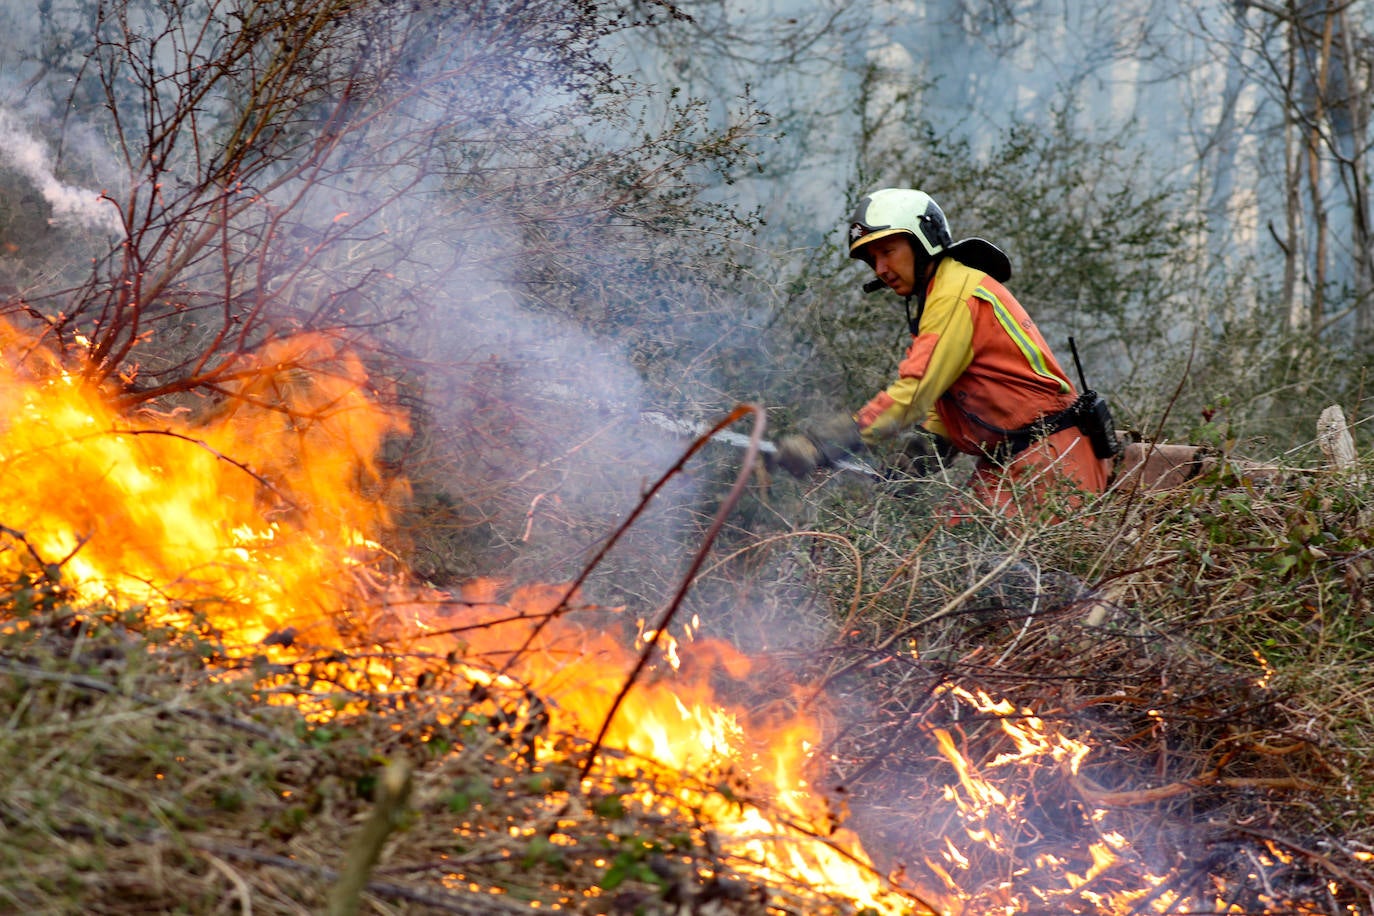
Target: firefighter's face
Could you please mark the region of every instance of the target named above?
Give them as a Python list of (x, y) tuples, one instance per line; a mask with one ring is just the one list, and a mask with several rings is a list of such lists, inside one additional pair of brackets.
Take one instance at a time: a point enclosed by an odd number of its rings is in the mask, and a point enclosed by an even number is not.
[(880, 238), (864, 246), (860, 254), (873, 270), (876, 276), (898, 295), (909, 296), (915, 291), (918, 279), (914, 250), (906, 234), (895, 234)]

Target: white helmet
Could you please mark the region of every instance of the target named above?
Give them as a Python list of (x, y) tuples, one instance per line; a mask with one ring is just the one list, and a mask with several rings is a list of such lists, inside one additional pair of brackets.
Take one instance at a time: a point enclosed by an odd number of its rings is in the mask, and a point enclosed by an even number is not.
[(848, 236), (850, 257), (862, 258), (860, 249), (868, 243), (892, 234), (905, 233), (913, 237), (919, 244), (915, 246), (918, 257), (923, 253), (928, 258), (932, 258), (944, 251), (952, 244), (952, 237), (942, 210), (931, 197), (922, 191), (911, 189), (886, 188), (875, 191), (861, 198), (851, 219)]

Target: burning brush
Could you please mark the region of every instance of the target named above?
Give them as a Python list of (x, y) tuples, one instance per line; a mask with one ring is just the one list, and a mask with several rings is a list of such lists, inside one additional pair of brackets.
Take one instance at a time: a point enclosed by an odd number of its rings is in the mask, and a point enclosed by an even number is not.
[[(226, 677), (260, 677), (266, 694), (297, 705), (312, 723), (376, 714), (441, 757), (499, 734), (503, 754), (535, 773), (564, 772), (566, 782), (542, 786), (543, 833), (512, 824), (512, 839), (577, 848), (572, 825), (586, 806), (611, 797), (662, 820), (691, 824), (711, 856), (653, 844), (654, 855), (610, 859), (583, 848), (604, 872), (600, 889), (552, 894), (560, 909), (596, 912), (647, 902), (614, 891), (629, 876), (658, 889), (661, 908), (715, 906), (714, 912), (830, 912), (838, 899), (879, 914), (1116, 913), (1278, 912), (1284, 896), (1276, 885), (1242, 899), (1227, 890), (1224, 868), (1203, 875), (1153, 871), (1110, 826), (1110, 806), (1098, 804), (1081, 768), (1092, 747), (1055, 731), (1031, 712), (953, 684), (941, 684), (935, 697), (999, 727), (1010, 748), (988, 761), (972, 754), (958, 722), (924, 723), (915, 738), (945, 763), (940, 807), (908, 814), (940, 838), (940, 849), (889, 877), (880, 870), (821, 785), (834, 765), (829, 753), (839, 716), (825, 696), (712, 639), (680, 644), (671, 636), (674, 616), (761, 445), (757, 431), (736, 484), (666, 611), (626, 640), (621, 612), (584, 606), (579, 582), (508, 589), (494, 580), (473, 581), (456, 593), (410, 585), (380, 545), (405, 482), (389, 479), (375, 459), (386, 437), (405, 431), (405, 420), (374, 395), (363, 365), (330, 337), (313, 335), (277, 341), (261, 351), (217, 409), (194, 422), (178, 413), (123, 415), (33, 338), (0, 323), (0, 573), (7, 582), (35, 585), (75, 606), (140, 608), (148, 621), (180, 625), (202, 615), (237, 656), (221, 660)], [(1035, 846), (1025, 834), (1048, 799), (1023, 788), (1026, 773), (1055, 774), (1074, 823), (1091, 840), (1073, 856)], [(1250, 869), (1271, 886), (1286, 863), (1277, 845), (1257, 844)], [(737, 890), (739, 876), (775, 889), (765, 902)], [(645, 496), (646, 503), (700, 446), (702, 439)], [(702, 436), (716, 435), (751, 411), (743, 407)], [(471, 867), (454, 865), (445, 881), (458, 887)], [(434, 693), (435, 682), (463, 685), (452, 693)], [(783, 903), (783, 888), (806, 890)], [(936, 830), (939, 817), (959, 829)]]

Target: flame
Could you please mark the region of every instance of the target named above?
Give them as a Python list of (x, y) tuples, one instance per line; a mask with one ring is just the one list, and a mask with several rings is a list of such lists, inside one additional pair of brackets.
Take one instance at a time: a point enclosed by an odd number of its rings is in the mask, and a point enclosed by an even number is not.
[[(1156, 873), (1121, 833), (1107, 828), (1108, 808), (1086, 804), (1092, 795), (1081, 778), (1081, 766), (1092, 750), (1088, 743), (1051, 729), (1032, 710), (948, 683), (940, 691), (977, 715), (994, 718), (1013, 748), (979, 766), (964, 752), (951, 729), (933, 729), (939, 749), (957, 773), (957, 783), (945, 786), (944, 793), (959, 812), (965, 835), (972, 845), (962, 849), (948, 839), (943, 861), (926, 862), (970, 913), (1012, 915), (1023, 911), (1114, 914), (1175, 913), (1249, 913), (1254, 911), (1229, 900), (1224, 887), (1211, 897), (1186, 896), (1174, 890), (1169, 876)], [(1023, 771), (1041, 769), (1058, 774), (1066, 796), (1079, 801), (1087, 823), (1086, 868), (1075, 871), (1064, 858), (1039, 854), (1026, 863), (1010, 847), (1036, 798), (1027, 790), (1010, 794), (996, 781), (997, 771), (1019, 767)], [(990, 849), (999, 861), (1013, 865), (1008, 875), (974, 891), (979, 882), (971, 877), (974, 846)], [(1270, 898), (1263, 904), (1265, 913), (1318, 914), (1318, 908)], [(1270, 842), (1259, 863), (1266, 866), (1292, 861)], [(1098, 880), (1113, 875), (1118, 879), (1109, 883)], [(1008, 778), (1006, 786), (1022, 781)]]
[[(456, 594), (402, 587), (377, 564), (388, 557), (381, 545), (405, 483), (388, 479), (376, 458), (388, 437), (407, 432), (404, 418), (370, 394), (372, 382), (362, 361), (329, 335), (306, 334), (270, 342), (236, 367), (220, 401), (208, 410), (117, 411), (109, 392), (90, 385), (52, 348), (0, 320), (0, 574), (6, 582), (38, 582), (91, 605), (142, 606), (156, 619), (175, 621), (189, 609), (206, 614), (230, 643), (286, 654), (293, 639), (322, 647), (366, 641), (401, 635), (417, 650), (458, 659), (471, 682), (536, 695), (550, 726), (533, 737), (535, 754), (546, 761), (595, 751), (582, 788), (591, 791), (629, 780), (645, 809), (691, 813), (712, 828), (741, 870), (850, 899), (881, 914), (1084, 912), (1085, 903), (1101, 913), (1178, 912), (1187, 904), (1132, 857), (1128, 841), (1105, 827), (1105, 810), (1088, 810), (1094, 834), (1085, 869), (1047, 852), (1024, 860), (1014, 847), (1015, 827), (1035, 800), (999, 786), (997, 773), (1020, 767), (1052, 768), (1072, 790), (1090, 746), (1050, 730), (1031, 711), (949, 684), (950, 701), (997, 720), (1013, 748), (982, 764), (973, 760), (950, 727), (930, 731), (956, 778), (943, 791), (962, 823), (962, 837), (945, 837), (942, 853), (926, 861), (931, 887), (883, 876), (828, 801), (808, 783), (832, 715), (815, 695), (775, 690), (763, 707), (724, 703), (718, 686), (748, 684), (757, 662), (686, 627), (690, 647), (640, 624), (639, 642), (629, 646), (608, 630), (573, 626), (565, 613), (577, 599), (560, 585), (525, 586), (504, 597), (498, 580), (474, 580)], [(979, 847), (1009, 863), (1005, 876), (990, 882), (972, 877)], [(1099, 880), (1127, 863), (1141, 878), (1132, 887), (1109, 889)], [(630, 691), (626, 677), (650, 648), (654, 663)], [(378, 664), (378, 683), (398, 674)], [(1228, 912), (1217, 898), (1207, 912)]]
[[(458, 595), (437, 595), (435, 601), (392, 606), (392, 614), (410, 614), (420, 630), (464, 632), (466, 659), (500, 665), (513, 645), (526, 647), (501, 669), (500, 677), (541, 697), (551, 723), (535, 745), (540, 760), (566, 760), (569, 750), (557, 735), (594, 736), (609, 721), (583, 789), (589, 791), (613, 787), (619, 778), (641, 786), (635, 801), (646, 810), (668, 813), (692, 812), (711, 829), (740, 868), (766, 879), (807, 886), (819, 893), (846, 897), (881, 914), (933, 913), (880, 874), (854, 835), (841, 827), (824, 799), (805, 779), (823, 731), (821, 717), (799, 712), (810, 697), (790, 693), (768, 709), (747, 711), (722, 704), (716, 686), (722, 679), (747, 684), (755, 663), (722, 641), (697, 637), (688, 649), (661, 633), (652, 674), (623, 696), (622, 691), (636, 658), (630, 647), (606, 630), (591, 630), (565, 622), (558, 613), (576, 599), (562, 585), (523, 585), (502, 601), (500, 580), (484, 579), (467, 583)], [(419, 646), (439, 651), (449, 644), (445, 635), (423, 638)], [(528, 640), (531, 621), (545, 621), (534, 640)], [(653, 638), (653, 630), (641, 630), (639, 650)]]
[(389, 519), (387, 506), (398, 484), (385, 482), (375, 458), (385, 437), (405, 430), (404, 419), (367, 396), (364, 366), (330, 336), (303, 335), (270, 343), (238, 368), (222, 402), (201, 417), (181, 411), (123, 414), (112, 407), (109, 395), (64, 368), (57, 352), (0, 321), (0, 519), (9, 536), (0, 551), (0, 575), (11, 581), (24, 575), (55, 580), (85, 603), (170, 607), (214, 604), (235, 609), (214, 619), (232, 640), (251, 645), (288, 626), (324, 645), (337, 641), (330, 621), (356, 598), (352, 572)]
[[(418, 650), (454, 651), (453, 614), (465, 610), (484, 621), (509, 616), (507, 625), (482, 625), (463, 637), (472, 681), (532, 687), (551, 711), (551, 734), (592, 735), (610, 718), (588, 786), (655, 773), (697, 774), (665, 792), (644, 788), (638, 800), (648, 808), (697, 811), (760, 875), (811, 879), (822, 892), (845, 894), (885, 912), (911, 912), (910, 899), (893, 891), (802, 778), (819, 738), (816, 720), (780, 712), (771, 722), (754, 715), (748, 723), (715, 700), (706, 677), (658, 679), (628, 693), (613, 717), (609, 716), (636, 656), (615, 637), (554, 622), (507, 668), (477, 661), (507, 657), (566, 596), (560, 586), (528, 586), (500, 604), (494, 579), (470, 582), (459, 595), (397, 590), (369, 570), (404, 484), (385, 480), (375, 457), (388, 436), (407, 431), (403, 418), (368, 395), (370, 380), (362, 363), (331, 336), (307, 334), (271, 342), (237, 368), (222, 400), (208, 410), (119, 411), (110, 392), (88, 384), (54, 349), (0, 320), (0, 575), (7, 581), (43, 582), (80, 604), (143, 607), (156, 619), (175, 622), (191, 608), (206, 614), (228, 643), (283, 655), (292, 641), (317, 647), (346, 643), (339, 621), (384, 607)], [(743, 679), (751, 663), (722, 644), (700, 641), (692, 650), (697, 672), (721, 669)], [(666, 672), (682, 666), (677, 640), (663, 632), (657, 641)], [(566, 753), (552, 739), (541, 738), (538, 753), (547, 759)], [(770, 804), (769, 812), (738, 797), (744, 787)], [(315, 716), (338, 713), (332, 708), (305, 710)], [(378, 683), (396, 673), (379, 670)]]

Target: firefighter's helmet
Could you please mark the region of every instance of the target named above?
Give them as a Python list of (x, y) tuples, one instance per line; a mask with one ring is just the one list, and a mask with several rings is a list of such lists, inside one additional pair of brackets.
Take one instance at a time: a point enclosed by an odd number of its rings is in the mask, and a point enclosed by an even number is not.
[(943, 211), (927, 193), (913, 189), (888, 188), (875, 191), (861, 198), (851, 219), (848, 236), (850, 257), (861, 258), (863, 246), (880, 238), (899, 233), (909, 234), (915, 241), (914, 247), (920, 262), (935, 257), (952, 245), (952, 238)]

